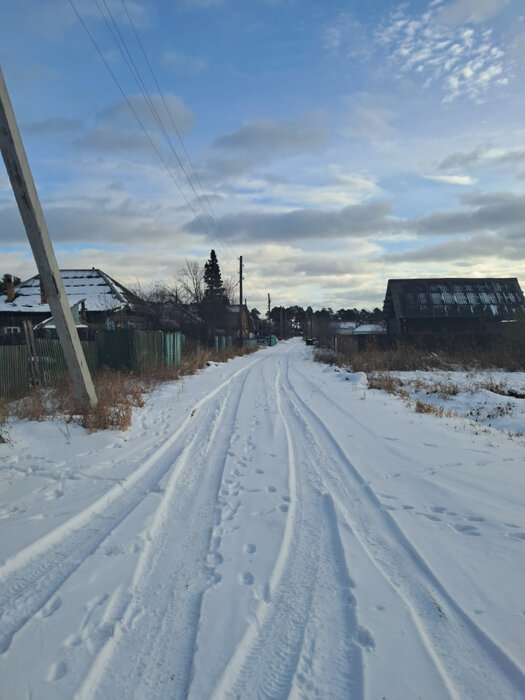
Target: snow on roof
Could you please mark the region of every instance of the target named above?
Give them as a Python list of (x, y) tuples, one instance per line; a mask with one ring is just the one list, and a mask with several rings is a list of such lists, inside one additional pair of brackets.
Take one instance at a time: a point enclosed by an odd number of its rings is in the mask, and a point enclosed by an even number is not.
[(386, 332), (385, 328), (381, 325), (377, 324), (361, 324), (354, 329), (354, 335), (362, 334), (375, 333), (384, 333)]
[(352, 329), (354, 328), (359, 324), (355, 321), (343, 321), (337, 320), (339, 321), (331, 321), (330, 323), (330, 327), (334, 328), (343, 329)]
[[(117, 282), (98, 269), (84, 269), (62, 270), (60, 272), (70, 306), (84, 300), (86, 311), (113, 311), (123, 307), (129, 302), (130, 293)], [(0, 312), (25, 312), (32, 313), (37, 312), (50, 313), (49, 305), (41, 303), (40, 283), (39, 276), (37, 275), (15, 286), (16, 299), (8, 303), (6, 295), (0, 296)]]

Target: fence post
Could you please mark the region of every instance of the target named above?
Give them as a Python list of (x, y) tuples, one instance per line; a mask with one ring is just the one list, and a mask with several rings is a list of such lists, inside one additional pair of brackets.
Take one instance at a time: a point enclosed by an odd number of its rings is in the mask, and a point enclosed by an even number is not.
[(214, 336), (214, 345), (215, 353), (218, 354), (219, 350), (219, 341), (218, 336)]
[(23, 327), (26, 343), (29, 367), (33, 387), (41, 385), (42, 382), (41, 377), (37, 352), (33, 330), (31, 323), (27, 320), (23, 320)]

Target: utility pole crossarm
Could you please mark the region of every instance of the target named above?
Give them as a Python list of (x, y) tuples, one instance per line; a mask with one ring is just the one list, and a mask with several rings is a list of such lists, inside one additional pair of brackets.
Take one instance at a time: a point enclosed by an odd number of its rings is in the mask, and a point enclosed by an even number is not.
[(96, 405), (97, 399), (64, 287), (31, 172), (1, 69), (0, 67), (0, 148), (6, 168), (33, 253), (42, 285), (46, 295), (72, 380), (77, 400), (82, 403), (88, 402), (92, 406)]

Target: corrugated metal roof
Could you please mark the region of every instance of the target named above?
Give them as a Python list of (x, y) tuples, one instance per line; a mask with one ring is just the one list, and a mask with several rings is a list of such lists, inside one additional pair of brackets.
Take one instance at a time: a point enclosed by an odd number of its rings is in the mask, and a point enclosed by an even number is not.
[[(114, 311), (129, 304), (141, 303), (137, 297), (124, 287), (100, 270), (95, 268), (86, 270), (78, 269), (60, 271), (68, 299), (71, 306), (81, 301), (85, 302), (86, 311)], [(7, 295), (0, 296), (0, 312), (25, 312), (32, 313), (37, 312), (50, 313), (49, 304), (41, 304), (40, 283), (39, 276), (37, 275), (16, 286), (15, 291), (16, 296), (13, 302), (7, 302)]]
[(437, 279), (409, 279), (389, 280), (384, 303), (384, 313), (387, 318), (444, 318), (448, 317), (465, 318), (490, 318), (499, 320), (513, 317), (519, 308), (525, 314), (525, 298), (516, 278), (447, 278)]

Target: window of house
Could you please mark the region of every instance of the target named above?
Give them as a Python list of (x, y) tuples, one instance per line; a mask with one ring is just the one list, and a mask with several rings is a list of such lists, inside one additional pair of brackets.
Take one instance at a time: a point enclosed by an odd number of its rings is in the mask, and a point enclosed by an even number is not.
[(7, 335), (21, 333), (21, 328), (17, 326), (11, 326), (5, 328), (5, 334)]

